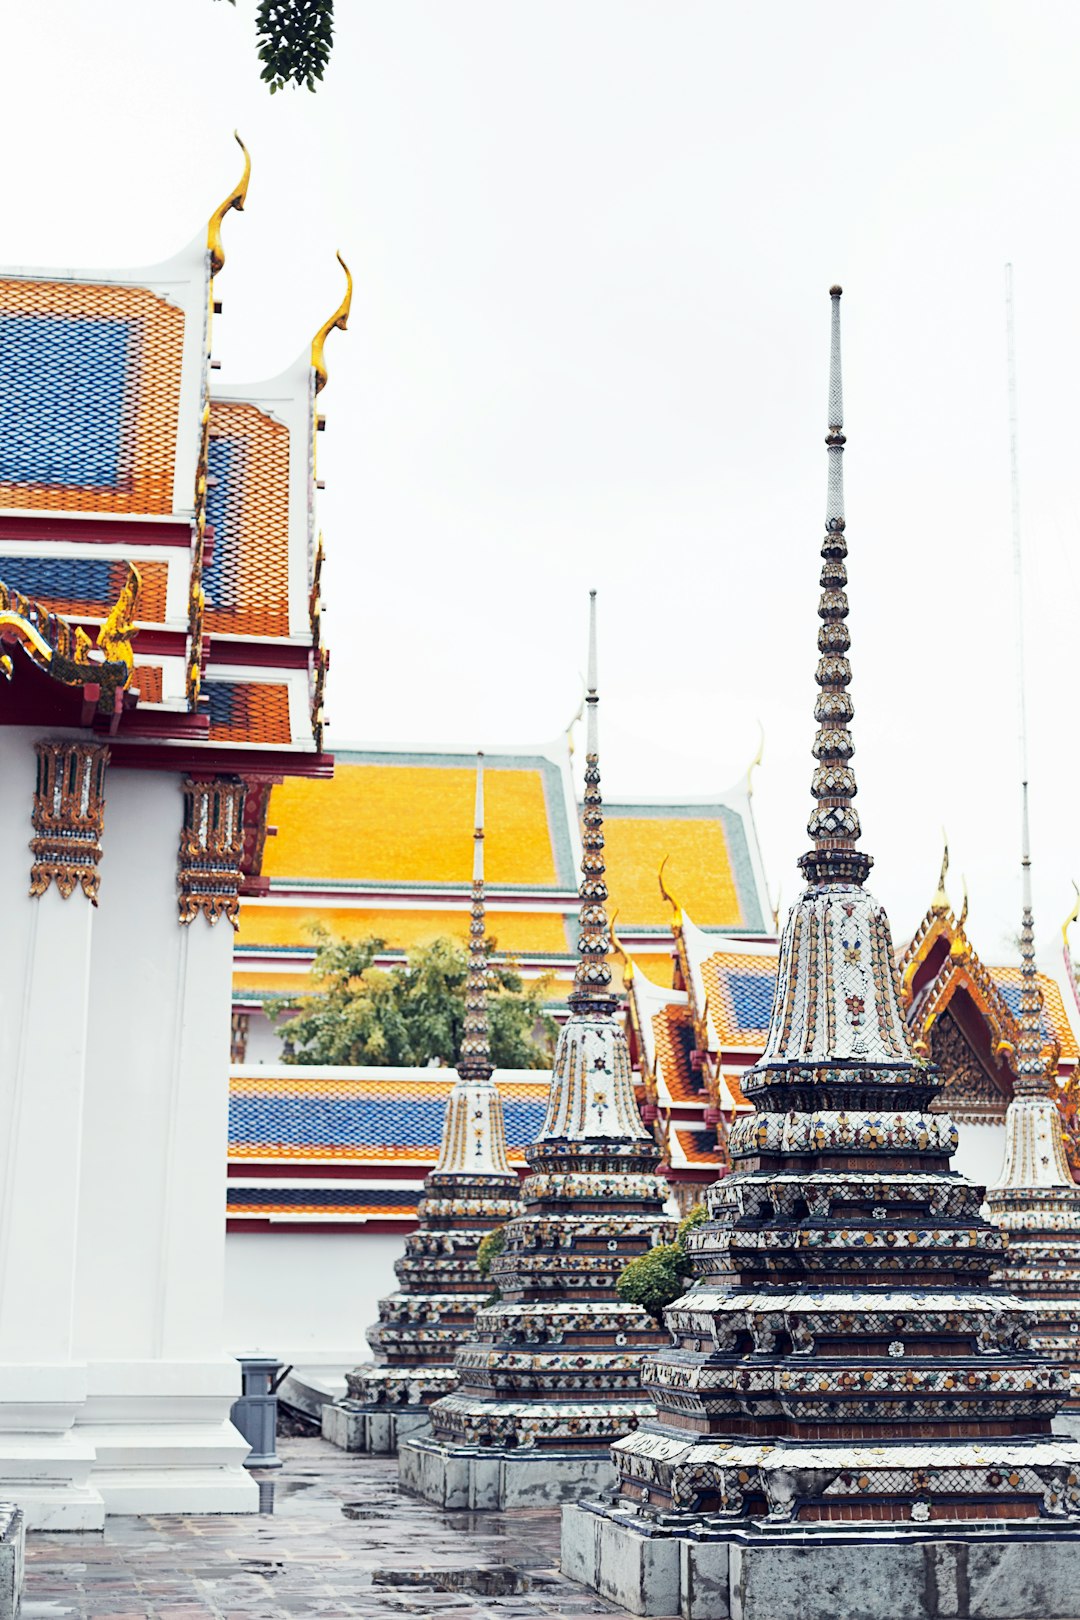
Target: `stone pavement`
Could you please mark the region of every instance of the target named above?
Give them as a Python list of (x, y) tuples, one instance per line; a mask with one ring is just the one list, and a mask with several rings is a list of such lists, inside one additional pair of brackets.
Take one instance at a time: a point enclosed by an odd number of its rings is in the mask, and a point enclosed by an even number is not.
[(626, 1613), (562, 1578), (558, 1571), (559, 1516), (556, 1510), (521, 1510), (503, 1514), (444, 1513), (398, 1490), (396, 1461), (343, 1453), (318, 1438), (293, 1438), (278, 1442), (285, 1466), (274, 1476), (274, 1516), (111, 1517), (104, 1534), (30, 1535), (22, 1620), (363, 1620), (399, 1620), (403, 1615), (435, 1620), (606, 1620)]

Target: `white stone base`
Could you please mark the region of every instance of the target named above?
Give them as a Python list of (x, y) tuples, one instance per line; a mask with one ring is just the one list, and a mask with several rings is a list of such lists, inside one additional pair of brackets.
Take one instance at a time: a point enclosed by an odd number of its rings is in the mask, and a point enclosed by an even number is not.
[(96, 1531), (104, 1529), (105, 1505), (101, 1491), (89, 1481), (94, 1458), (94, 1448), (70, 1432), (61, 1435), (35, 1432), (0, 1433), (0, 1498), (16, 1502), (23, 1512), (26, 1529), (46, 1531)]
[(240, 1388), (240, 1367), (233, 1358), (203, 1362), (111, 1362), (90, 1364), (88, 1399), (74, 1430), (75, 1438), (93, 1449), (89, 1483), (101, 1494), (107, 1514), (176, 1514), (257, 1513), (258, 1484), (243, 1466), (251, 1447), (228, 1418)]
[(25, 1550), (25, 1526), (22, 1512), (17, 1506), (0, 1503), (0, 1620), (15, 1620), (20, 1611), (24, 1574)]
[(508, 1508), (553, 1506), (606, 1490), (615, 1484), (615, 1473), (607, 1449), (594, 1452), (551, 1451), (529, 1448), (508, 1451), (489, 1448), (448, 1445), (429, 1438), (412, 1438), (402, 1441), (398, 1453), (400, 1482), (408, 1489), (445, 1509), (499, 1510)]
[(400, 1441), (409, 1436), (419, 1436), (430, 1431), (430, 1414), (426, 1407), (377, 1408), (346, 1401), (323, 1404), (321, 1411), (322, 1437), (345, 1451), (381, 1455), (393, 1455), (397, 1453)]
[(0, 1363), (0, 1501), (18, 1503), (28, 1529), (75, 1531), (103, 1529), (105, 1512), (102, 1496), (89, 1477), (95, 1458), (93, 1444), (77, 1433), (74, 1426), (86, 1400), (87, 1369), (84, 1363), (38, 1364)]
[(929, 1529), (738, 1531), (690, 1537), (649, 1533), (649, 1522), (596, 1503), (585, 1503), (562, 1508), (562, 1572), (638, 1616), (679, 1616), (683, 1620), (1076, 1620), (1080, 1613), (1080, 1529), (1043, 1521), (1006, 1530)]

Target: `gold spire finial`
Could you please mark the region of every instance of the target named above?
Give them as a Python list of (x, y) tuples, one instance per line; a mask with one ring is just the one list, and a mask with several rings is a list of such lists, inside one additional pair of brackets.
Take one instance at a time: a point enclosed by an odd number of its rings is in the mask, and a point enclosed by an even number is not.
[(958, 920), (958, 930), (963, 933), (968, 915), (969, 899), (966, 877), (962, 873), (961, 877), (962, 885), (962, 905), (960, 914)]
[(225, 257), (222, 239), (222, 224), (226, 213), (233, 209), (243, 211), (245, 204), (250, 176), (251, 164), (250, 156), (238, 132), (234, 130), (234, 138), (244, 154), (244, 169), (239, 182), (211, 215), (208, 223), (207, 244), (210, 257), (211, 275), (217, 275), (224, 266)]
[(311, 349), (311, 365), (316, 374), (315, 389), (316, 393), (321, 392), (328, 379), (324, 356), (325, 340), (333, 329), (346, 330), (351, 309), (353, 286), (352, 274), (339, 251), (336, 256), (346, 275), (346, 291), (341, 303), (335, 312), (320, 328), (313, 339)]
[(951, 909), (946, 889), (946, 880), (949, 868), (949, 850), (946, 831), (943, 827), (942, 831), (943, 841), (943, 856), (936, 891), (931, 902), (931, 911), (937, 914), (942, 914)]

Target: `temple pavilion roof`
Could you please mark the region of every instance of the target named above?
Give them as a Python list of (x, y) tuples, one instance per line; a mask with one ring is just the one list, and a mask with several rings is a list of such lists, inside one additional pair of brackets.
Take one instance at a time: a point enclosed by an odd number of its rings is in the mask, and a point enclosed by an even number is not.
[[(261, 1222), (414, 1220), (422, 1181), (438, 1160), (447, 1103), (456, 1077), (452, 1069), (426, 1069), (278, 1066), (235, 1067), (230, 1078), (228, 1221), (257, 1219)], [(495, 1071), (494, 1079), (502, 1100), (510, 1165), (525, 1169), (524, 1148), (536, 1139), (543, 1123), (550, 1080), (548, 1070)]]
[[(138, 269), (0, 269), (0, 581), (8, 597), (17, 595), (93, 643), (135, 569), (139, 578), (132, 637), (134, 667), (107, 718), (117, 764), (175, 762), (194, 743), (213, 754), (212, 768), (239, 770), (256, 766), (274, 772), (329, 772), (332, 763), (322, 753), (322, 692), (327, 659), (320, 637), (321, 550), (315, 527), (316, 396), (326, 378), (323, 344), (331, 325), (345, 325), (349, 295), (298, 361), (270, 383), (218, 387), (211, 374), (212, 317), (220, 312), (215, 283), (225, 262), (220, 229), (225, 212), (244, 205), (248, 170), (245, 153), (244, 177), (190, 245), (164, 263)], [(88, 724), (86, 699), (58, 703), (15, 661), (5, 671), (16, 684), (5, 717)], [(55, 677), (62, 665), (39, 657), (36, 668)]]
[[(723, 1163), (723, 1156), (707, 1111), (714, 1105), (727, 1123), (749, 1106), (741, 1090), (741, 1075), (762, 1055), (775, 990), (779, 947), (774, 939), (716, 938), (691, 919), (673, 880), (668, 891), (671, 959), (665, 984), (650, 959), (648, 972), (639, 952), (630, 953), (619, 931), (632, 1051), (644, 1101), (654, 1102), (660, 1110), (659, 1127), (673, 1171)], [(961, 1038), (970, 1049), (965, 1060), (965, 1088), (949, 1097), (950, 1111), (961, 1120), (1002, 1119), (1013, 1088), (1007, 1055), (1018, 1039), (1021, 973), (1019, 965), (987, 966), (979, 957), (966, 932), (966, 910), (958, 916), (939, 898), (930, 908), (908, 945), (896, 955), (905, 1018), (919, 1049), (947, 1064)], [(1063, 973), (1040, 972), (1045, 1045), (1058, 1050), (1059, 1072), (1065, 1082), (1080, 1063), (1080, 1001), (1070, 981), (1071, 960), (1066, 949)]]
[[(312, 955), (311, 926), (320, 923), (337, 936), (383, 938), (388, 960), (441, 935), (466, 936), (470, 900), (460, 874), (468, 869), (468, 807), (472, 791), (474, 755), (461, 749), (346, 745), (336, 750), (333, 781), (288, 780), (273, 789), (268, 821), (278, 829), (264, 852), (265, 893), (243, 903), (233, 1002), (251, 1007), (266, 993), (302, 990)], [(576, 963), (577, 898), (575, 876), (581, 845), (571, 748), (565, 735), (552, 743), (488, 749), (485, 759), (488, 802), (486, 839), (488, 925), (500, 955), (514, 956), (526, 977), (551, 976), (550, 1002), (557, 1010), (565, 1004)], [(742, 932), (759, 935), (773, 926), (748, 794), (741, 788), (703, 801), (631, 802), (605, 806), (605, 859), (619, 930), (646, 969), (659, 977), (670, 972), (671, 938), (655, 873), (662, 861), (708, 920), (707, 938)]]

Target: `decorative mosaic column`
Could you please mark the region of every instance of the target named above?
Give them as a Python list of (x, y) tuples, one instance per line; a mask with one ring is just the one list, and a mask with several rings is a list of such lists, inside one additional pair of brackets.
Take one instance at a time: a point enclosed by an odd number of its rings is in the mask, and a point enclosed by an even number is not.
[(609, 1444), (652, 1413), (639, 1378), (642, 1354), (665, 1340), (646, 1311), (617, 1299), (616, 1280), (629, 1261), (675, 1233), (664, 1211), (667, 1186), (656, 1173), (660, 1152), (637, 1114), (629, 1054), (611, 985), (596, 714), (595, 592), (592, 605), (579, 954), (569, 1020), (560, 1034), (545, 1125), (538, 1142), (527, 1151), (529, 1173), (521, 1192), (526, 1211), (508, 1225), (506, 1247), (491, 1269), (501, 1300), (478, 1312), (474, 1339), (457, 1354), (459, 1389), (431, 1407), (432, 1437), (405, 1441), (398, 1454), (405, 1485), (447, 1507), (500, 1508), (571, 1500), (611, 1479)]
[(764, 1054), (742, 1083), (756, 1111), (733, 1125), (728, 1141), (734, 1172), (708, 1192), (709, 1221), (689, 1235), (695, 1282), (665, 1313), (672, 1345), (648, 1362), (644, 1381), (657, 1415), (615, 1446), (619, 1502), (565, 1511), (562, 1569), (611, 1595), (633, 1588), (639, 1613), (690, 1613), (695, 1591), (711, 1593), (709, 1614), (739, 1613), (742, 1620), (868, 1620), (896, 1616), (1069, 1616), (1080, 1577), (1080, 1444), (1053, 1436), (1052, 1421), (1068, 1390), (1068, 1372), (1032, 1353), (1029, 1310), (993, 1279), (1002, 1263), (1002, 1236), (979, 1212), (984, 1192), (948, 1170), (957, 1132), (949, 1116), (929, 1111), (941, 1081), (932, 1065), (914, 1054), (898, 1007), (889, 920), (864, 885), (872, 860), (860, 851), (852, 745), (838, 288), (834, 288), (828, 429), (829, 483), (821, 584), (811, 851), (799, 861), (807, 886), (790, 912), (782, 940), (776, 998)]
[[(0, 1472), (32, 1528), (101, 1528), (104, 1512), (101, 1495), (88, 1483), (95, 1450), (73, 1431), (87, 1394), (87, 1368), (76, 1356), (73, 1329), (93, 922), (99, 894), (108, 746), (79, 738), (35, 741), (36, 777), (31, 805), (29, 897), (9, 893), (5, 931), (5, 1016), (11, 1056), (0, 1079), (3, 1166), (0, 1178)], [(3, 738), (9, 783), (23, 781), (22, 817), (29, 797), (29, 752), (22, 739)]]
[(478, 759), (473, 876), (465, 1018), (457, 1078), (448, 1101), (439, 1161), (424, 1183), (424, 1195), (418, 1207), (419, 1229), (407, 1237), (405, 1255), (394, 1264), (400, 1289), (379, 1304), (379, 1322), (366, 1333), (375, 1358), (347, 1375), (347, 1398), (322, 1409), (323, 1436), (347, 1450), (393, 1454), (403, 1436), (428, 1430), (430, 1403), (458, 1387), (455, 1351), (472, 1336), (476, 1311), (492, 1291), (478, 1268), (477, 1251), (484, 1236), (519, 1212), (518, 1179), (507, 1158), (501, 1098), (493, 1082), (488, 1033), (488, 984), (483, 851), (484, 829), (482, 754)]
[(1034, 1349), (1070, 1371), (1071, 1396), (1057, 1423), (1080, 1439), (1080, 1188), (1073, 1182), (1066, 1156), (1058, 1105), (1057, 1046), (1043, 1035), (1043, 1000), (1035, 960), (1026, 782), (1024, 792), (1023, 912), (1021, 938), (1020, 1038), (1009, 1059), (1015, 1074), (1015, 1092), (1006, 1114), (1006, 1152), (1000, 1180), (986, 1195), (992, 1219), (1009, 1237), (999, 1281), (1022, 1298), (1033, 1316), (1030, 1337)]

